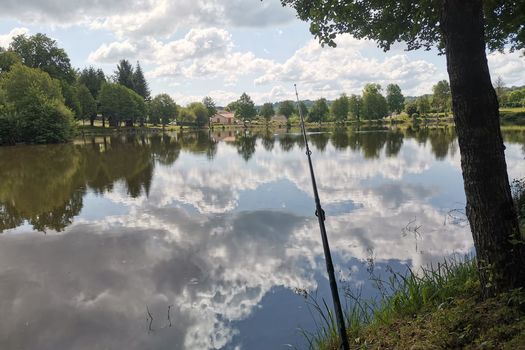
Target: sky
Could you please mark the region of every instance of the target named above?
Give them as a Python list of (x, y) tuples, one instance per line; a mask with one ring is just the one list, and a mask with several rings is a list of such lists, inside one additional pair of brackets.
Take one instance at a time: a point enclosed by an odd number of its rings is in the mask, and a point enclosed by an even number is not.
[[(397, 83), (408, 97), (431, 93), (433, 84), (447, 78), (445, 58), (434, 50), (407, 52), (401, 43), (385, 54), (374, 42), (356, 39), (346, 34), (337, 38), (338, 48), (322, 47), (309, 31), (308, 24), (297, 19), (293, 10), (282, 7), (279, 0), (7, 0), (0, 0), (0, 46), (7, 47), (13, 35), (44, 33), (56, 40), (59, 46), (66, 50), (74, 67), (81, 68), (92, 65), (103, 69), (106, 74), (112, 75), (119, 60), (124, 58), (134, 63), (139, 60), (144, 69), (153, 95), (167, 92), (181, 105), (210, 96), (221, 106), (235, 100), (245, 91), (258, 104), (294, 98), (293, 84), (297, 83), (301, 99), (335, 98), (342, 93), (360, 93), (367, 82), (380, 83), (384, 88), (391, 83)], [(525, 58), (521, 52), (508, 53), (493, 53), (488, 56), (492, 78), (502, 77), (507, 86), (525, 85)]]

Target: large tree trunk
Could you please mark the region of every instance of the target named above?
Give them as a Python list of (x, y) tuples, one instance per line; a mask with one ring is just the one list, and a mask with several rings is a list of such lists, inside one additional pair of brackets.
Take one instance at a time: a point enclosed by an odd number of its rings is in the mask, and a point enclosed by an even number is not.
[(514, 288), (525, 287), (525, 244), (515, 244), (521, 237), (517, 216), (510, 190), (504, 151), (505, 150), (499, 124), (499, 108), (496, 94), (491, 82), (485, 50), (484, 25), (481, 0), (443, 0), (443, 8), (441, 26), (445, 40), (447, 66), (451, 87), (454, 116), (458, 137), (466, 198), (466, 211), (475, 245), (482, 288), (485, 297)]

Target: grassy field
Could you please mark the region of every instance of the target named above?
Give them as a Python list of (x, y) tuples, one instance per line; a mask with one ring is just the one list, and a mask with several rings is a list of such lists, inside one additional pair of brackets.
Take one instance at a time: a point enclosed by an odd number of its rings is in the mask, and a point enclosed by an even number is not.
[[(415, 274), (411, 271), (406, 274), (392, 273), (386, 281), (378, 278), (373, 278), (382, 296), (380, 300), (372, 301), (361, 300), (358, 294), (346, 290), (346, 296), (351, 305), (346, 315), (349, 340), (352, 349), (520, 349), (525, 349), (525, 291), (518, 290), (486, 300), (480, 299), (480, 288), (475, 261), (471, 259), (464, 260), (450, 260), (441, 264), (423, 269)], [(309, 298), (309, 305), (320, 315), (321, 322), (316, 333), (305, 333), (311, 348), (325, 350), (337, 349), (337, 336), (335, 322), (326, 305)]]

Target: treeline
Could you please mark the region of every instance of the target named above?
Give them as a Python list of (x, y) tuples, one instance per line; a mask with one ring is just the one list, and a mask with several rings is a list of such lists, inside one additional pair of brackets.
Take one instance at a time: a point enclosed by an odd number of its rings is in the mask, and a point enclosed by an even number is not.
[[(333, 101), (329, 101), (324, 97), (307, 104), (301, 100), (299, 105), (306, 121), (311, 123), (334, 122), (344, 122), (350, 120), (379, 120), (391, 115), (397, 115), (404, 113), (411, 117), (416, 118), (420, 116), (424, 117), (430, 114), (447, 116), (451, 109), (451, 96), (450, 87), (447, 81), (443, 80), (433, 86), (433, 93), (415, 98), (405, 97), (398, 84), (388, 84), (385, 96), (381, 85), (372, 83), (366, 84), (361, 94), (353, 94), (349, 96), (343, 93), (340, 97)], [(268, 122), (276, 115), (283, 116), (288, 123), (299, 122), (299, 113), (296, 102), (289, 100), (283, 101), (276, 104), (269, 102), (257, 107), (253, 103), (247, 94), (243, 94), (240, 99), (229, 104), (226, 109), (235, 113), (235, 117), (245, 120), (251, 120), (258, 117)]]
[(500, 107), (506, 108), (510, 108), (525, 107), (525, 87), (507, 87), (505, 83), (501, 77), (498, 77), (494, 84)]
[(0, 144), (31, 143), (58, 143), (70, 140), (75, 134), (76, 120), (87, 121), (94, 125), (96, 119), (101, 117), (103, 128), (108, 124), (114, 127), (143, 125), (148, 122), (154, 125), (166, 125), (176, 120), (188, 125), (204, 125), (216, 111), (215, 104), (211, 98), (207, 97), (201, 102), (192, 103), (185, 107), (179, 107), (168, 94), (161, 94), (152, 98), (145, 76), (139, 62), (134, 67), (125, 59), (120, 61), (113, 76), (107, 77), (101, 69), (90, 67), (79, 70), (73, 68), (66, 52), (57, 46), (56, 41), (40, 33), (32, 36), (21, 35), (14, 37), (8, 49), (0, 47)]

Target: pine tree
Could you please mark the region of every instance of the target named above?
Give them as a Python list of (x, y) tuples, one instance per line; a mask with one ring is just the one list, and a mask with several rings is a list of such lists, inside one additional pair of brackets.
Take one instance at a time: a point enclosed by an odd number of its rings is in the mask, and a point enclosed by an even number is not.
[(134, 73), (132, 65), (127, 61), (128, 60), (122, 59), (117, 66), (117, 70), (115, 73), (116, 75), (116, 79), (115, 79), (117, 83), (126, 87), (133, 90), (134, 86), (133, 79), (134, 81)]
[(150, 100), (151, 97), (149, 87), (147, 82), (145, 78), (141, 67), (139, 62), (137, 60), (137, 64), (135, 69), (133, 73), (133, 90), (138, 94), (144, 98), (146, 100)]

